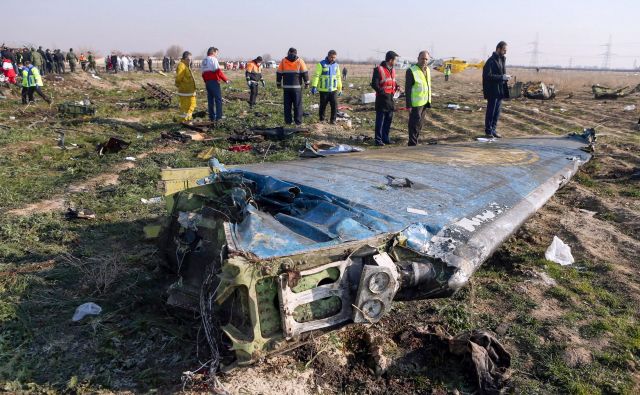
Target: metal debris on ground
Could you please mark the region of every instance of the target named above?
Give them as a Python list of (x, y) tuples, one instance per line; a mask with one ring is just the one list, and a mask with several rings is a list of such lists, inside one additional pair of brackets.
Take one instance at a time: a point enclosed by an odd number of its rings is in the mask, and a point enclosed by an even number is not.
[(524, 97), (531, 99), (544, 100), (549, 100), (555, 98), (556, 94), (556, 90), (554, 84), (546, 84), (541, 81), (537, 81), (533, 82), (529, 82), (525, 83), (522, 89)]
[[(580, 136), (537, 136), (533, 138), (502, 139), (487, 145), (475, 141), (372, 150), (357, 154), (328, 156), (315, 165), (304, 160), (247, 164), (224, 169), (214, 161), (209, 167), (162, 170), (168, 214), (158, 241), (167, 259), (164, 263), (175, 273), (175, 282), (169, 289), (168, 303), (199, 312), (211, 351), (213, 373), (220, 362), (224, 369), (250, 364), (269, 355), (290, 350), (321, 334), (347, 325), (376, 323), (391, 310), (393, 300), (407, 301), (449, 297), (465, 286), (490, 255), (567, 182), (592, 156), (579, 150), (587, 142)], [(489, 388), (500, 379), (509, 359), (495, 339), (482, 332), (446, 339), (453, 352), (469, 354), (480, 388)], [(385, 178), (384, 165), (392, 165), (395, 176)], [(526, 184), (519, 180), (524, 171), (529, 175)], [(386, 188), (366, 187), (378, 183)], [(567, 161), (574, 155), (582, 160)], [(489, 367), (486, 375), (480, 366)]]
[(303, 150), (299, 152), (299, 156), (305, 158), (311, 158), (324, 157), (329, 155), (333, 155), (354, 152), (361, 152), (365, 150), (362, 148), (353, 146), (345, 144), (340, 144), (336, 145), (328, 143), (311, 143), (307, 141)]
[(58, 110), (58, 114), (62, 116), (69, 116), (73, 117), (78, 116), (92, 116), (96, 114), (96, 108), (93, 104), (82, 101), (77, 102), (68, 102), (60, 103), (57, 108)]
[(158, 101), (159, 107), (163, 108), (170, 107), (172, 98), (172, 93), (166, 89), (157, 84), (153, 83), (146, 83), (148, 84), (142, 85), (142, 89), (146, 91), (148, 98), (154, 99)]
[(511, 375), (511, 357), (509, 353), (493, 334), (484, 330), (475, 330), (459, 334), (453, 337), (440, 331), (433, 333), (427, 332), (423, 335), (430, 337), (431, 342), (440, 342), (443, 349), (460, 358), (462, 362), (468, 364), (478, 390), (479, 394), (501, 394), (506, 392), (504, 387), (508, 386)]
[(68, 208), (66, 213), (65, 216), (67, 219), (95, 219), (96, 215), (94, 211), (90, 209), (82, 208)]
[(203, 141), (207, 140), (207, 136), (199, 132), (193, 131), (172, 131), (168, 132), (161, 132), (161, 138), (164, 139), (176, 141), (184, 143), (191, 141)]
[(256, 135), (260, 135), (269, 140), (284, 140), (290, 138), (295, 134), (303, 132), (308, 132), (309, 130), (305, 128), (294, 128), (277, 127), (273, 128), (255, 128), (249, 131)]
[(622, 108), (624, 109), (622, 110), (627, 111), (634, 111), (636, 110), (636, 106), (634, 105), (628, 105)]
[(516, 81), (513, 85), (508, 86), (509, 92), (509, 99), (514, 99), (518, 98), (522, 96), (523, 87), (524, 83)]
[(617, 89), (596, 84), (592, 86), (592, 91), (594, 95), (595, 99), (615, 99), (629, 95), (640, 91), (640, 83), (635, 88), (631, 89), (627, 86)]
[(115, 137), (110, 137), (106, 142), (98, 144), (96, 147), (96, 150), (100, 156), (104, 155), (106, 153), (116, 153), (121, 151), (127, 148), (130, 144), (130, 143), (119, 138)]
[(216, 125), (216, 122), (212, 121), (195, 122), (191, 121), (189, 122), (182, 122), (181, 125), (191, 130), (204, 133), (207, 132)]

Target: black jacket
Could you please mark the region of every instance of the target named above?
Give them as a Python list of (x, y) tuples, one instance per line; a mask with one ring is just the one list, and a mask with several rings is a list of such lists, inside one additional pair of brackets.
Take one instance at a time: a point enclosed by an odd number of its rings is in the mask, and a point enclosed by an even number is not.
[[(375, 109), (377, 111), (382, 111), (387, 112), (395, 110), (395, 106), (393, 98), (393, 94), (383, 93), (385, 92), (380, 89), (379, 84), (382, 79), (377, 66), (373, 71), (371, 86), (376, 92)], [(380, 66), (388, 68), (385, 62), (381, 62)]]
[(482, 78), (483, 86), (483, 94), (485, 99), (508, 98), (509, 94), (507, 82), (503, 80), (503, 75), (506, 75), (505, 56), (500, 56), (494, 52), (491, 57), (487, 60), (483, 68), (483, 74)]

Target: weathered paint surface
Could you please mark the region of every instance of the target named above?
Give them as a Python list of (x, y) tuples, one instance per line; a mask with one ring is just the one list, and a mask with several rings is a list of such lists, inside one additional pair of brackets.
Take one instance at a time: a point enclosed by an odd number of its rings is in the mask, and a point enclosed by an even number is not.
[[(579, 149), (586, 144), (581, 139), (565, 137), (538, 138), (504, 139), (490, 143), (474, 142), (389, 149), (347, 154), (332, 157), (286, 162), (245, 165), (234, 169), (265, 175), (307, 187), (345, 199), (354, 204), (368, 207), (394, 220), (397, 225), (388, 231), (399, 231), (414, 223), (423, 223), (431, 234), (436, 234), (444, 228), (457, 223), (461, 227), (471, 231), (484, 222), (492, 220), (525, 199), (537, 188), (557, 175), (570, 172), (578, 162), (586, 162), (591, 156)], [(402, 178), (408, 178), (415, 183), (412, 188), (387, 187), (386, 175)], [(429, 215), (412, 213), (409, 209), (425, 210)], [(494, 213), (492, 206), (503, 207), (502, 211)], [(580, 158), (577, 163), (573, 158)]]

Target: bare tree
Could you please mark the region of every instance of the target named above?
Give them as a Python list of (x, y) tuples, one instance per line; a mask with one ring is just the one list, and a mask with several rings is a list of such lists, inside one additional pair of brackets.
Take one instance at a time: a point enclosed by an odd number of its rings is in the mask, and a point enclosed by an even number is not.
[(158, 58), (162, 58), (164, 56), (164, 52), (161, 50), (159, 50), (155, 52), (152, 55), (152, 57), (158, 59)]
[(266, 53), (267, 54), (263, 54), (262, 57), (264, 62), (267, 62), (272, 60), (272, 56), (270, 54)]
[(175, 59), (177, 58), (177, 59), (181, 58), (182, 54), (185, 50), (179, 45), (174, 44), (169, 47), (166, 51), (166, 55)]

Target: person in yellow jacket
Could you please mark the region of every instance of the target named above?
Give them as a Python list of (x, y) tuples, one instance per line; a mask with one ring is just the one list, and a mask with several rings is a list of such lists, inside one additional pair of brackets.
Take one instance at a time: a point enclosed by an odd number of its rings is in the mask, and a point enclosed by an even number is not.
[(178, 119), (181, 122), (188, 122), (192, 120), (192, 114), (196, 107), (196, 88), (195, 79), (190, 66), (192, 55), (189, 51), (185, 51), (182, 56), (182, 61), (178, 64), (176, 72), (175, 84), (178, 89), (179, 103), (180, 113)]
[(330, 104), (331, 110), (330, 123), (335, 125), (337, 113), (337, 100), (336, 96), (341, 96), (342, 92), (342, 82), (340, 68), (336, 61), (337, 53), (335, 50), (330, 50), (326, 58), (317, 64), (315, 70), (312, 80), (311, 87), (311, 94), (320, 93), (319, 118), (322, 123), (324, 120), (325, 112), (327, 104)]
[(34, 93), (38, 93), (49, 105), (52, 101), (44, 94), (41, 88), (43, 84), (39, 69), (35, 66), (31, 64), (30, 60), (25, 60), (24, 66), (20, 68), (22, 79), (22, 93), (21, 95), (23, 104), (34, 103)]
[(406, 71), (405, 88), (406, 105), (410, 110), (408, 125), (409, 137), (408, 146), (414, 146), (418, 144), (419, 135), (422, 129), (424, 118), (428, 108), (431, 108), (431, 99), (432, 95), (430, 70), (428, 64), (430, 59), (430, 55), (428, 51), (424, 50), (418, 54), (418, 62)]

